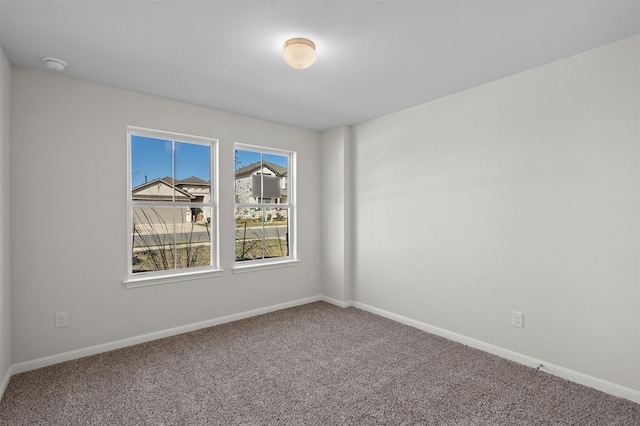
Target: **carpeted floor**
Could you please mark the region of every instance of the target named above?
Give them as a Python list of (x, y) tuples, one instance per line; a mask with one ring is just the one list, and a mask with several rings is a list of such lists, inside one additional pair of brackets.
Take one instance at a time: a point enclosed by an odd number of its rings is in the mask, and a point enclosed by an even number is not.
[(417, 425), (640, 425), (640, 405), (602, 393), (354, 308), (343, 309), (319, 302), (64, 363), (17, 375), (12, 378), (0, 405), (0, 425)]

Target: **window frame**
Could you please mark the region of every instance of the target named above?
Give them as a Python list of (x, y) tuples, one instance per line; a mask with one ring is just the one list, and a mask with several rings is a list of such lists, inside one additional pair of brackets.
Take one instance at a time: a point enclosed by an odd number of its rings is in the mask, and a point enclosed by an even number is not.
[[(151, 129), (133, 126), (127, 126), (127, 189), (126, 193), (127, 201), (127, 259), (127, 270), (126, 279), (122, 281), (127, 288), (131, 288), (212, 277), (222, 275), (223, 271), (220, 267), (219, 233), (219, 180), (218, 176), (219, 140), (214, 138)], [(134, 273), (132, 261), (133, 255), (133, 243), (131, 235), (133, 226), (132, 210), (136, 207), (170, 207), (177, 208), (190, 206), (195, 207), (210, 209), (211, 213), (210, 230), (211, 228), (210, 265), (179, 269), (162, 270)], [(132, 162), (131, 153), (133, 136), (138, 136), (166, 140), (170, 140), (174, 143), (188, 143), (209, 146), (210, 160), (210, 202), (187, 203), (175, 200), (175, 195), (173, 201), (147, 201), (133, 200), (132, 193)], [(172, 178), (175, 178), (175, 160), (172, 152)]]
[[(234, 198), (233, 203), (234, 212), (232, 216), (234, 233), (233, 243), (234, 263), (233, 274), (295, 266), (300, 263), (297, 254), (297, 232), (296, 159), (297, 155), (295, 151), (269, 147), (235, 142), (233, 152), (233, 174), (233, 194)], [(259, 209), (288, 209), (288, 256), (238, 261), (236, 257), (236, 213), (238, 208)], [(236, 194), (236, 150), (250, 151), (258, 153), (262, 156), (268, 154), (287, 157), (287, 171), (285, 183), (287, 191), (287, 203), (238, 203), (235, 198)]]

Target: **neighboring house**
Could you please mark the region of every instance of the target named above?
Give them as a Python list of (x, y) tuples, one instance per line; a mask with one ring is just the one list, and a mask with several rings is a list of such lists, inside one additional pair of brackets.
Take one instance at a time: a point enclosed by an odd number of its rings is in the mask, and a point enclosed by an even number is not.
[[(182, 202), (209, 203), (211, 199), (210, 182), (204, 180), (193, 176), (182, 180), (177, 180), (174, 187), (172, 178), (167, 176), (163, 178), (155, 179), (140, 185), (132, 189), (132, 200), (139, 201), (175, 201)], [(204, 215), (202, 209), (197, 207), (191, 208), (181, 208), (179, 214), (185, 223), (190, 222), (201, 222), (209, 220), (208, 215)], [(145, 208), (149, 217), (157, 217), (167, 223), (173, 223), (173, 215), (167, 209), (159, 208), (155, 208), (152, 215), (149, 212), (150, 208)]]
[[(204, 180), (194, 176), (190, 177), (176, 182), (176, 188), (189, 194), (195, 197), (195, 201), (194, 199), (193, 202), (204, 203), (211, 203), (211, 190), (210, 192), (211, 185), (210, 181), (204, 181)], [(170, 178), (166, 178), (170, 180)]]
[[(274, 203), (281, 204), (287, 202), (287, 168), (275, 164), (270, 162), (265, 161), (254, 163), (236, 170), (235, 175), (235, 191), (236, 203), (248, 204), (259, 203)], [(264, 186), (262, 195), (260, 192), (260, 178), (264, 176)]]
[[(235, 173), (235, 202), (242, 204), (250, 204), (267, 203), (282, 204), (287, 202), (288, 191), (287, 184), (287, 168), (275, 164), (267, 161), (253, 163), (241, 168), (237, 169)], [(236, 218), (249, 218), (262, 217), (264, 213), (270, 214), (272, 209), (236, 208)]]

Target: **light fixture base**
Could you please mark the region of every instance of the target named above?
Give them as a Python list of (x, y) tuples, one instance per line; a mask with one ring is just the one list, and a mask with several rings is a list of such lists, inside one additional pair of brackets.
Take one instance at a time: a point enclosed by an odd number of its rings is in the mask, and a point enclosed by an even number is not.
[(62, 71), (67, 67), (67, 63), (59, 59), (51, 57), (46, 57), (42, 59), (46, 66), (50, 69), (52, 69), (58, 71)]

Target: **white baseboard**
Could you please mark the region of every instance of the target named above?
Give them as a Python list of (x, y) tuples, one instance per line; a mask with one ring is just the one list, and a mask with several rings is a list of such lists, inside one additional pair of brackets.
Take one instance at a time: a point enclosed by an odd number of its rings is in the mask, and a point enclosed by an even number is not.
[(343, 308), (345, 308), (353, 306), (353, 302), (352, 301), (348, 301), (344, 302), (336, 299), (325, 296), (320, 296), (320, 300), (333, 305)]
[(640, 391), (629, 388), (559, 366), (478, 340), (418, 321), (358, 302), (352, 301), (349, 305), (375, 314), (460, 343), (530, 367), (537, 368), (542, 365), (540, 370), (558, 377), (622, 398), (635, 402), (640, 404)]
[(168, 329), (97, 345), (37, 359), (23, 362), (12, 365), (6, 379), (7, 383), (11, 375), (22, 373), (51, 365), (130, 346), (205, 328), (235, 321), (310, 303), (316, 302), (322, 300), (320, 295), (311, 297), (239, 313), (191, 324)]
[(1, 400), (12, 376), (12, 375), (16, 373), (13, 371), (13, 367), (14, 366), (10, 365), (0, 383), (0, 400)]

